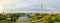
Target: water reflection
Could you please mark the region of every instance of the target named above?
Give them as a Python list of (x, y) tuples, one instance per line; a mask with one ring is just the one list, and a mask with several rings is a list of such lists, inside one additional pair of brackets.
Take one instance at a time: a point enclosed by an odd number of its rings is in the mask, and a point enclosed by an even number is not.
[(25, 22), (33, 20), (31, 19), (33, 18), (29, 18), (26, 16), (22, 16), (20, 17), (15, 21), (20, 22)]

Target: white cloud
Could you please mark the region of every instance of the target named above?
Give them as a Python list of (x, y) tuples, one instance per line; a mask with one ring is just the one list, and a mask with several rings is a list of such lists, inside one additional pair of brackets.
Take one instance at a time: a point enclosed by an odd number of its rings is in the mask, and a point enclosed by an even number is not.
[[(10, 11), (10, 10), (15, 10), (16, 8), (19, 8), (22, 9), (22, 8), (29, 8), (29, 6), (36, 5), (36, 4), (39, 4), (39, 0), (0, 0), (0, 4), (2, 4), (0, 8), (2, 8), (2, 10), (5, 10), (6, 11), (6, 10), (9, 10)], [(2, 8), (3, 7), (3, 8)]]
[(2, 12), (3, 8), (4, 8), (2, 3), (1, 5), (0, 3), (0, 12)]

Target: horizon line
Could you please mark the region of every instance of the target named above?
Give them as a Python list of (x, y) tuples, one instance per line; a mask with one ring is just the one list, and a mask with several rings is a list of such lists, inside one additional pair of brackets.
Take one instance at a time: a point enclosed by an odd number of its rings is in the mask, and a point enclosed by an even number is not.
[[(11, 12), (7, 12), (3, 11), (5, 12), (0, 12), (1, 13), (41, 13), (41, 11), (21, 11), (15, 12), (17, 11)], [(50, 12), (52, 11), (44, 11), (46, 12), (42, 11), (42, 13), (52, 13)], [(60, 13), (59, 11), (57, 12), (52, 12), (53, 13)]]

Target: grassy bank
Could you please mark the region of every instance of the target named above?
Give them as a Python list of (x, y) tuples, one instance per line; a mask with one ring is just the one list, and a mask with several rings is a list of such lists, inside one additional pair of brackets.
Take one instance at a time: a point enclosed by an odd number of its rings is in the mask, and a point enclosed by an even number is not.
[(0, 23), (13, 23), (15, 22), (4, 20), (0, 20)]

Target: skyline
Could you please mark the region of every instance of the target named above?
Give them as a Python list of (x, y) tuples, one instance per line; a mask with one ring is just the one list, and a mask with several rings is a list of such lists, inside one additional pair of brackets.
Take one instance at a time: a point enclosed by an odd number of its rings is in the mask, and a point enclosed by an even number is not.
[(40, 3), (41, 5), (40, 1), (42, 2), (42, 12), (51, 12), (49, 11), (56, 12), (60, 12), (60, 8), (58, 7), (60, 7), (59, 3), (60, 5), (60, 0), (41, 0), (43, 1), (40, 0), (0, 0), (0, 12), (4, 12), (2, 11), (9, 12), (14, 12), (25, 11), (25, 12), (28, 11), (32, 11), (30, 12), (36, 11), (40, 12)]

